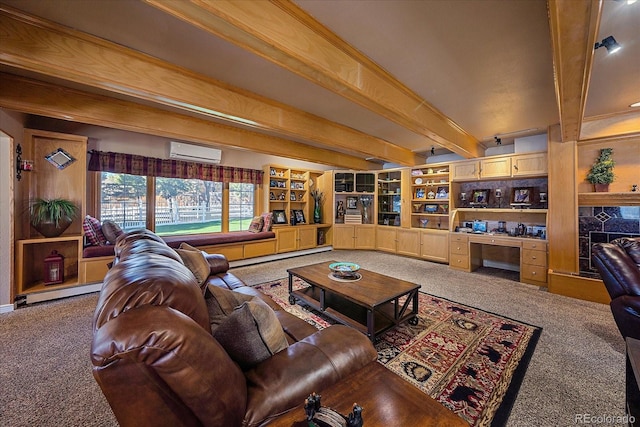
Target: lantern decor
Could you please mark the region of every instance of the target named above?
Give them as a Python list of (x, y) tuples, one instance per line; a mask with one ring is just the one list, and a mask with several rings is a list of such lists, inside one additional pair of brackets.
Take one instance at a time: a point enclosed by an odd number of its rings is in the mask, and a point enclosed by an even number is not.
[(44, 260), (43, 280), (45, 285), (58, 284), (64, 282), (64, 257), (54, 250)]

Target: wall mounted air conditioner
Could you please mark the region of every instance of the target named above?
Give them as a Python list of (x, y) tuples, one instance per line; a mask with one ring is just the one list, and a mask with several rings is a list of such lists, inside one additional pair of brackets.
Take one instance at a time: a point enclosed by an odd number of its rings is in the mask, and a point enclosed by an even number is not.
[(221, 160), (221, 150), (213, 148), (187, 144), (179, 142), (171, 141), (170, 144), (170, 158), (175, 159), (195, 162), (200, 163), (206, 163), (219, 164)]

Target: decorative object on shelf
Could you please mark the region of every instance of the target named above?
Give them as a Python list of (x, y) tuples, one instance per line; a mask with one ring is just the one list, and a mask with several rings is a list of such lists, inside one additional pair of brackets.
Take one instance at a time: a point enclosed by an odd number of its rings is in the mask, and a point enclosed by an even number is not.
[(45, 285), (59, 284), (64, 282), (64, 257), (55, 250), (53, 250), (44, 260), (43, 281)]
[(357, 209), (357, 205), (358, 199), (357, 197), (347, 197), (346, 199), (347, 205), (346, 209)]
[(293, 210), (292, 218), (293, 217), (295, 217), (295, 220), (296, 224), (302, 224), (306, 223), (303, 210)]
[(423, 199), (425, 196), (425, 190), (422, 188), (421, 188), (416, 191), (416, 193), (415, 198), (419, 199)]
[(466, 205), (467, 200), (467, 196), (466, 192), (461, 192), (459, 196), (460, 198), (462, 207), (465, 207)]
[(429, 219), (423, 218), (419, 219), (421, 228), (427, 228), (428, 222), (429, 224)]
[(344, 201), (340, 200), (337, 201), (336, 214), (336, 222), (339, 223), (343, 223), (344, 221), (345, 209), (344, 205)]
[(310, 194), (314, 201), (313, 215), (313, 219), (314, 223), (322, 223), (322, 218), (321, 207), (324, 200), (324, 193), (316, 188), (311, 191)]
[(444, 186), (440, 186), (442, 187), (438, 187), (436, 195), (437, 200), (438, 199), (448, 199), (449, 195), (448, 194), (448, 188)]
[(476, 207), (486, 207), (488, 202), (490, 190), (486, 189), (477, 189), (479, 190), (474, 190), (472, 196), (471, 206)]
[(524, 187), (520, 188), (513, 188), (512, 192), (511, 205), (513, 207), (521, 207), (530, 206), (532, 201), (533, 189), (532, 187)]
[(362, 222), (365, 224), (369, 224), (369, 209), (373, 200), (371, 196), (361, 196), (360, 199), (360, 204), (361, 202), (363, 208), (362, 213)]
[(633, 192), (637, 192), (638, 190), (638, 186), (637, 184), (633, 184), (632, 187), (631, 191)]
[(77, 205), (68, 200), (59, 198), (53, 199), (46, 199), (38, 198), (31, 202), (29, 209), (30, 221), (31, 226), (42, 235), (49, 238), (59, 236), (70, 226), (77, 214), (78, 210)]
[(502, 233), (506, 233), (507, 229), (506, 228), (506, 221), (500, 220), (502, 221), (498, 221), (498, 227), (497, 232)]
[(607, 192), (609, 184), (613, 182), (615, 177), (613, 171), (615, 163), (612, 157), (613, 149), (611, 148), (604, 148), (600, 150), (600, 154), (591, 168), (586, 178), (589, 182), (593, 184), (596, 192)]
[(286, 214), (284, 210), (274, 210), (273, 212), (273, 216), (274, 224), (287, 224)]
[(435, 192), (431, 191), (430, 190), (427, 194), (427, 198), (430, 199), (435, 199), (436, 197), (436, 196)]
[(448, 204), (447, 204), (440, 205), (441, 208), (444, 214), (448, 214), (448, 210), (449, 206)]
[(416, 185), (418, 185), (422, 184), (423, 180), (422, 182), (422, 178), (416, 178), (414, 182), (415, 182)]
[(422, 208), (422, 203), (414, 203), (413, 206), (415, 213), (420, 212), (421, 206)]
[(494, 193), (495, 195), (495, 197), (498, 201), (498, 207), (501, 208), (502, 190), (501, 188), (497, 188)]
[(45, 159), (48, 161), (58, 169), (63, 170), (77, 160), (74, 157), (61, 148), (58, 148), (57, 150), (45, 156)]
[(293, 192), (291, 192), (290, 197), (290, 201), (294, 201), (295, 203), (296, 199), (296, 194)]
[(424, 212), (430, 213), (432, 214), (438, 211), (439, 205), (433, 204), (425, 204), (424, 207)]
[(22, 148), (20, 144), (17, 144), (16, 151), (16, 177), (19, 182), (21, 179), (21, 175), (22, 171), (33, 171), (33, 160), (24, 160), (21, 158), (22, 154)]
[(540, 203), (547, 203), (547, 193), (545, 192), (540, 192), (539, 195), (539, 199)]
[(272, 192), (269, 193), (269, 198), (271, 201), (275, 201), (276, 199), (275, 194)]

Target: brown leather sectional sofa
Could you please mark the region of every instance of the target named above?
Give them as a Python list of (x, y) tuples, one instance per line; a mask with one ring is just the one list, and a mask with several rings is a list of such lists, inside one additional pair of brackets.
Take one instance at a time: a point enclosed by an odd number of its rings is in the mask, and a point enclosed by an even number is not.
[[(366, 336), (350, 328), (337, 325), (318, 331), (315, 327), (288, 313), (268, 297), (245, 284), (228, 271), (228, 262), (223, 256), (200, 253), (208, 264), (208, 277), (197, 279), (201, 274), (175, 250), (149, 230), (139, 230), (121, 236), (116, 243), (114, 265), (106, 275), (94, 316), (91, 356), (94, 376), (112, 408), (119, 423), (124, 426), (253, 426), (265, 424), (301, 404), (311, 392), (320, 392), (377, 359), (376, 351)], [(232, 354), (214, 336), (220, 329), (211, 328), (214, 318), (224, 323), (215, 326), (221, 328), (228, 317), (211, 311), (228, 296), (251, 301), (253, 305), (271, 307), (266, 312), (268, 318), (275, 316), (279, 324), (276, 332), (284, 335), (286, 348), (248, 366), (245, 360), (238, 362), (237, 347)], [(237, 345), (249, 336), (248, 328), (231, 329), (230, 345)]]

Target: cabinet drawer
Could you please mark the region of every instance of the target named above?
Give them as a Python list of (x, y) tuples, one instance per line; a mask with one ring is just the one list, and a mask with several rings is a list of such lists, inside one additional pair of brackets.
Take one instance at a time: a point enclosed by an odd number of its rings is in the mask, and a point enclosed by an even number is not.
[(451, 254), (449, 264), (450, 267), (459, 269), (463, 269), (469, 271), (469, 259), (468, 255)]
[(451, 234), (450, 235), (450, 240), (452, 244), (455, 242), (467, 243), (469, 239), (468, 235), (460, 233), (453, 233)]
[(547, 247), (546, 246), (546, 241), (530, 239), (531, 240), (523, 240), (522, 246), (524, 250), (525, 249), (537, 250), (546, 252)]
[(520, 247), (520, 242), (516, 239), (504, 238), (496, 237), (489, 235), (473, 235), (468, 238), (471, 243), (478, 243), (499, 246)]
[(452, 241), (450, 247), (450, 254), (467, 255), (468, 253), (468, 243), (466, 242), (456, 242)]
[(522, 263), (532, 265), (545, 267), (547, 266), (546, 253), (547, 252), (534, 250), (527, 249), (522, 249)]
[(532, 281), (544, 283), (548, 282), (546, 277), (547, 269), (545, 266), (538, 266), (526, 264), (521, 265), (521, 281), (525, 282)]

